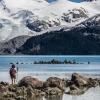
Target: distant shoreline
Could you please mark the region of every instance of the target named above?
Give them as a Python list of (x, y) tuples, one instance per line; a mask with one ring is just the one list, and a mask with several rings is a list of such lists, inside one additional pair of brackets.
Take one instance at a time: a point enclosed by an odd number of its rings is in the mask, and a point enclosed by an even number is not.
[(45, 61), (44, 60), (38, 61), (34, 61), (34, 64), (78, 64), (80, 63), (76, 62), (76, 60), (73, 60), (73, 61), (65, 59), (64, 61), (57, 60), (55, 59), (51, 59), (53, 60)]
[[(69, 60), (65, 59), (64, 61), (57, 60), (55, 59), (51, 59), (53, 60), (45, 61), (47, 60), (34, 61), (29, 64), (83, 64), (85, 63), (79, 63), (75, 60)], [(25, 63), (21, 62), (17, 62), (14, 64), (28, 64), (27, 62)], [(89, 64), (90, 64), (90, 62), (86, 62)], [(13, 64), (13, 62), (9, 63), (12, 64)]]

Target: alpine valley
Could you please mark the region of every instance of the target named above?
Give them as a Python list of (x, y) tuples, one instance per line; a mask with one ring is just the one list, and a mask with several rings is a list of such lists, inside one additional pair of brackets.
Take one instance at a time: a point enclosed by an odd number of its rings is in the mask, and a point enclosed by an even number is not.
[(96, 1), (92, 0), (88, 0), (82, 1), (79, 3), (74, 2), (66, 0), (58, 0), (51, 3), (50, 3), (46, 0), (0, 0), (0, 54), (23, 54), (38, 55), (36, 54), (43, 55), (90, 55), (88, 54), (95, 55), (100, 54), (100, 0), (96, 0)]

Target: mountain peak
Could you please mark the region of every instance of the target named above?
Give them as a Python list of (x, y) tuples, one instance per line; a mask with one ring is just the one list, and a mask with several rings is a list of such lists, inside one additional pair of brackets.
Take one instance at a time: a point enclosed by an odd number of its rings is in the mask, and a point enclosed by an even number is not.
[(26, 9), (31, 8), (42, 7), (48, 4), (48, 2), (44, 0), (3, 0), (7, 6), (7, 7), (12, 8), (21, 8), (23, 9), (28, 8)]

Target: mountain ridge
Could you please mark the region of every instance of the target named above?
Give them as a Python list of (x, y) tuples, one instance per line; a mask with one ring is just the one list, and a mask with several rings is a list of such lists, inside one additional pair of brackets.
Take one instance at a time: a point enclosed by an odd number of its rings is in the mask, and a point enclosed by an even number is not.
[[(43, 0), (21, 0), (23, 1), (15, 0), (1, 0), (0, 2), (3, 6), (3, 10), (1, 6), (0, 11), (1, 16), (0, 19), (2, 19), (6, 20), (10, 22), (10, 24), (8, 24), (4, 22), (0, 22), (2, 28), (0, 28), (0, 41), (2, 41), (9, 40), (18, 36), (25, 35), (33, 36), (35, 35), (44, 34), (47, 30), (51, 29), (50, 30), (54, 27), (66, 26), (70, 27), (74, 26), (97, 14), (100, 13), (99, 10), (100, 10), (98, 6), (96, 9), (96, 5), (99, 6), (99, 0), (94, 2), (86, 2), (76, 3), (66, 0), (59, 0), (52, 3), (48, 3), (47, 1)], [(82, 16), (83, 15), (85, 16)]]
[[(15, 6), (10, 4), (12, 3), (13, 5), (14, 1), (10, 0), (1, 0), (0, 3), (0, 50), (0, 54), (31, 54), (35, 55), (39, 54), (40, 55), (44, 54), (47, 55), (70, 55), (74, 54), (75, 55), (79, 54), (83, 55), (88, 54), (100, 54), (100, 9), (99, 4), (100, 6), (100, 0), (96, 1), (88, 2), (84, 1), (86, 2), (77, 3), (66, 0), (59, 0), (52, 3), (48, 3), (47, 1), (43, 0), (30, 0), (28, 5), (26, 4), (27, 0), (22, 0), (20, 5), (17, 5), (21, 2), (20, 1), (16, 1), (16, 5), (14, 9), (11, 9)], [(38, 6), (33, 6), (34, 4), (38, 4)], [(25, 6), (22, 5), (25, 4)]]
[[(31, 38), (26, 41), (26, 43), (20, 47), (17, 51), (18, 54), (29, 54), (34, 55), (38, 54), (45, 55), (96, 55), (100, 54), (100, 20), (98, 21), (99, 23), (99, 27), (95, 26), (91, 28), (91, 26), (87, 27), (82, 27), (81, 24), (75, 27), (68, 31), (62, 30), (48, 33), (40, 36), (34, 37)], [(83, 24), (84, 24), (87, 22), (85, 21)], [(93, 16), (96, 17), (98, 16)]]

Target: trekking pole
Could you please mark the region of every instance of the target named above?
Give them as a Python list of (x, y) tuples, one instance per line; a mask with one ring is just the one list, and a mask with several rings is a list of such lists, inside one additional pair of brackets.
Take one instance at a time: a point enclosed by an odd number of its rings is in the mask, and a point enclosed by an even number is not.
[(18, 83), (18, 73), (19, 69), (17, 65), (17, 80), (16, 80)]

